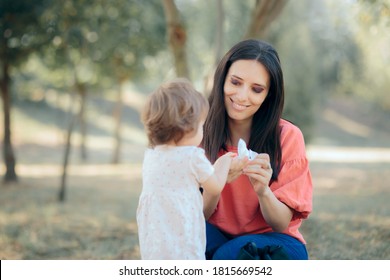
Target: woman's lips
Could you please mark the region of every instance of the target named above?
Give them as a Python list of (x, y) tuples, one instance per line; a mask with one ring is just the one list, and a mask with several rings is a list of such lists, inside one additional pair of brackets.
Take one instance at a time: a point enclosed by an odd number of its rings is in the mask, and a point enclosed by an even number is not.
[(232, 103), (232, 107), (237, 110), (240, 111), (242, 111), (249, 107), (249, 105), (242, 105), (235, 102), (231, 99), (230, 99)]

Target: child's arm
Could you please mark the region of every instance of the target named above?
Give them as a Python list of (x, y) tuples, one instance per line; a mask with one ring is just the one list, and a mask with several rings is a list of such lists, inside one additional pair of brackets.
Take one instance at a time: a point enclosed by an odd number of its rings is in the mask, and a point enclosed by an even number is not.
[(212, 215), (214, 211), (217, 206), (221, 192), (226, 183), (226, 182), (233, 157), (237, 155), (233, 153), (228, 153), (218, 158), (214, 165), (214, 174), (202, 184), (203, 190), (203, 213), (206, 219), (206, 220)]
[(230, 166), (232, 159), (235, 155), (234, 153), (226, 153), (226, 154), (217, 159), (217, 160), (214, 164), (214, 168), (215, 170), (213, 174), (202, 184), (204, 190), (205, 190), (211, 195), (218, 195), (222, 190), (226, 182)]

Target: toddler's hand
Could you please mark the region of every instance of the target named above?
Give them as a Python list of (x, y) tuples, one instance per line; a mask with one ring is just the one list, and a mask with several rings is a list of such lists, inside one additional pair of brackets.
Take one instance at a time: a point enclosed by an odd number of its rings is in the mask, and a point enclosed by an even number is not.
[(228, 162), (229, 162), (229, 166), (231, 163), (230, 163), (236, 156), (237, 158), (237, 154), (232, 152), (229, 152), (225, 154), (218, 158), (214, 164), (215, 165), (219, 165), (224, 164)]
[(243, 169), (247, 166), (249, 161), (248, 157), (239, 157), (237, 156), (232, 159), (232, 160), (229, 171), (227, 181), (227, 183), (229, 183), (233, 181), (237, 178), (243, 173)]

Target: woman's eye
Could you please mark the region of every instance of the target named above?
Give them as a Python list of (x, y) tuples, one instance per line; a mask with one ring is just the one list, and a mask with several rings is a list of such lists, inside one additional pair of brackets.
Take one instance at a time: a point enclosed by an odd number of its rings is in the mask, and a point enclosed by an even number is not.
[(254, 87), (252, 90), (256, 93), (261, 93), (264, 89), (261, 87)]
[(231, 83), (234, 85), (238, 85), (241, 83), (239, 81), (235, 79), (231, 79)]

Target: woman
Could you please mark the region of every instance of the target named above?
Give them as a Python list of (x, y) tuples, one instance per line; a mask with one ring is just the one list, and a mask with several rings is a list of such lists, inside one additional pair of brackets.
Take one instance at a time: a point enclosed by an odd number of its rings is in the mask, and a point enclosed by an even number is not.
[(213, 88), (209, 98), (210, 110), (204, 126), (204, 138), (202, 144), (210, 161), (214, 162), (217, 158), (228, 152), (237, 152), (238, 139), (243, 139), (248, 145), (249, 149), (259, 154), (252, 160), (240, 157), (233, 159), (227, 182), (221, 194), (215, 196), (203, 190), (204, 212), (207, 221), (206, 228), (207, 240), (206, 259), (237, 259), (242, 252), (242, 248), (249, 243), (260, 249), (269, 246), (281, 246), (289, 259), (308, 259), (305, 240), (299, 230), (303, 219), (307, 218), (312, 210), (312, 183), (308, 160), (306, 156), (304, 138), (299, 128), (282, 118), (284, 99), (284, 88), (283, 75), (278, 54), (269, 43), (251, 39), (240, 42), (231, 48), (222, 59), (215, 72)]

